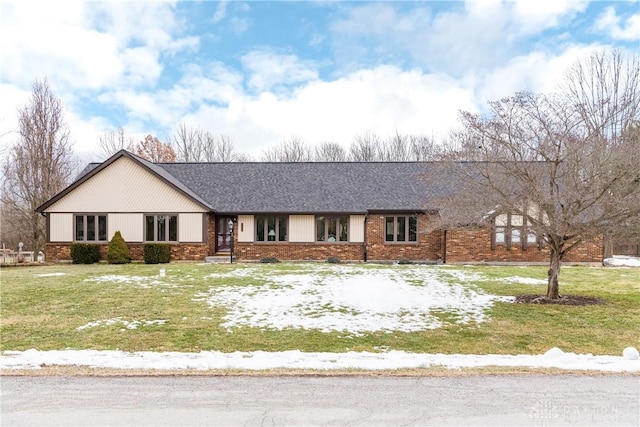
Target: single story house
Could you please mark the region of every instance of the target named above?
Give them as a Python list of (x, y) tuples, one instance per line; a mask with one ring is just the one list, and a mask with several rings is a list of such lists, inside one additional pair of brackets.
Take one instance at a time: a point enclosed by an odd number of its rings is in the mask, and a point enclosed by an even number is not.
[[(546, 261), (549, 250), (527, 234), (523, 219), (514, 215), (498, 215), (479, 227), (448, 230), (434, 230), (428, 226), (438, 212), (429, 208), (429, 201), (454, 189), (428, 184), (423, 176), (426, 167), (443, 167), (443, 164), (418, 162), (236, 163), (152, 163), (122, 149), (102, 163), (88, 165), (75, 182), (37, 209), (47, 220), (46, 259), (54, 261), (70, 260), (70, 245), (80, 242), (101, 244), (101, 256), (106, 257), (108, 241), (118, 229), (127, 243), (133, 259), (142, 259), (142, 247), (145, 242), (166, 242), (171, 244), (172, 260), (203, 260), (208, 256), (229, 254), (233, 238), (233, 257), (241, 261), (259, 260), (269, 257), (285, 260), (327, 260), (330, 256), (345, 261), (390, 261), (404, 259), (442, 263), (515, 261), (526, 262)], [(588, 242), (571, 253), (568, 260), (576, 262), (602, 262), (602, 241)]]

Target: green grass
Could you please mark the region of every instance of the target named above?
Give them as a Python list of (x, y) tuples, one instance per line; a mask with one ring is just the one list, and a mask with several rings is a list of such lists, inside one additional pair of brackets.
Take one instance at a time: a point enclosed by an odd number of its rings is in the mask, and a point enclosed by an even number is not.
[[(255, 269), (250, 281), (253, 285), (268, 284), (262, 274), (299, 274), (313, 268), (303, 264), (198, 265), (177, 263), (166, 265), (166, 284), (146, 287), (128, 283), (89, 281), (103, 275), (157, 276), (160, 266), (139, 264), (121, 265), (59, 265), (7, 268), (0, 270), (0, 350), (115, 349), (127, 351), (185, 351), (216, 350), (225, 352), (238, 351), (280, 351), (298, 349), (309, 352), (377, 351), (383, 349), (435, 353), (520, 354), (539, 354), (554, 346), (577, 353), (618, 354), (627, 346), (640, 347), (640, 270), (620, 268), (562, 267), (560, 294), (588, 295), (604, 299), (606, 304), (594, 306), (566, 306), (496, 303), (488, 313), (488, 320), (480, 324), (461, 325), (454, 322), (455, 316), (446, 312), (434, 313), (446, 324), (442, 328), (417, 332), (378, 332), (358, 336), (340, 332), (324, 333), (316, 330), (288, 329), (280, 331), (246, 327), (227, 330), (220, 326), (227, 311), (225, 307), (211, 307), (204, 301), (198, 301), (195, 296), (217, 286), (247, 286), (247, 277), (217, 277), (238, 268)], [(481, 274), (488, 280), (478, 281), (475, 286), (495, 295), (543, 294), (545, 286), (508, 284), (500, 279), (512, 276), (545, 279), (546, 269), (541, 267), (492, 266), (448, 267)], [(165, 320), (164, 325), (140, 325), (135, 329), (128, 329), (121, 323), (77, 330), (81, 326), (95, 321), (119, 318), (126, 321)], [(367, 265), (360, 267), (373, 270), (390, 266)], [(394, 266), (400, 271), (410, 271), (413, 266)], [(338, 307), (326, 306), (328, 312), (341, 311)], [(62, 276), (40, 276), (58, 272), (66, 273)]]

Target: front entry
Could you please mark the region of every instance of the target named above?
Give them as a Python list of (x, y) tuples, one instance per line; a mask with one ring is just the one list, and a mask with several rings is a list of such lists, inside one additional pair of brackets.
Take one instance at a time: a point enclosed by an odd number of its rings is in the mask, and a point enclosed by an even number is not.
[(216, 252), (229, 252), (230, 248), (231, 240), (229, 222), (233, 218), (226, 216), (218, 216), (216, 219)]

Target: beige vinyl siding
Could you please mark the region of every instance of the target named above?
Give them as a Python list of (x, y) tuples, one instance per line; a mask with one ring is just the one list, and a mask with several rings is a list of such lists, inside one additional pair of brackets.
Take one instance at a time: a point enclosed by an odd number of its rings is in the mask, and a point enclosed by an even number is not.
[(238, 215), (236, 228), (237, 226), (238, 240), (240, 242), (254, 242), (254, 232), (255, 228), (253, 215)]
[(178, 215), (178, 238), (180, 242), (203, 242), (203, 215), (198, 213), (184, 213)]
[(107, 218), (108, 238), (110, 241), (116, 231), (120, 231), (122, 236), (126, 242), (143, 242), (144, 220), (142, 213), (110, 213)]
[(313, 215), (291, 215), (289, 218), (289, 242), (314, 242), (314, 236), (315, 232), (314, 228), (315, 216)]
[(349, 241), (355, 243), (359, 243), (364, 242), (365, 215), (350, 215), (349, 232)]
[(45, 212), (113, 212), (117, 213), (130, 212), (206, 212), (204, 208), (129, 158), (122, 157), (86, 181), (48, 208)]
[(50, 235), (50, 242), (69, 242), (73, 241), (73, 214), (69, 213), (57, 213), (49, 215)]

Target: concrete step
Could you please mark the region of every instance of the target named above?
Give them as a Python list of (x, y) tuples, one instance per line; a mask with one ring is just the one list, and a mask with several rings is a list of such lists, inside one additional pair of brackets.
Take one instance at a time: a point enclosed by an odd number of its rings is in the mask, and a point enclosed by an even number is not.
[(208, 256), (205, 258), (205, 262), (210, 263), (230, 263), (230, 255), (218, 254), (220, 255)]

